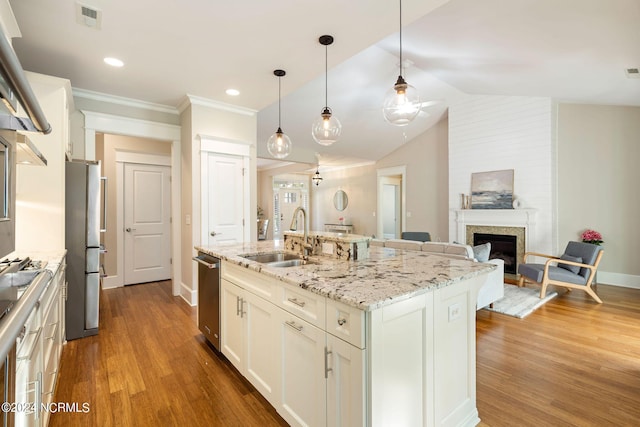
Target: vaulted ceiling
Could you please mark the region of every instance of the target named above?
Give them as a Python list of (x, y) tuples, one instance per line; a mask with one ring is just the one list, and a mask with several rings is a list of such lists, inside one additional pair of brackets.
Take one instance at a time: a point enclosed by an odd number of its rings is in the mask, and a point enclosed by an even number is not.
[[(381, 116), (382, 98), (398, 76), (398, 0), (326, 0), (321, 3), (309, 0), (231, 1), (209, 0), (170, 1), (82, 0), (82, 4), (100, 12), (100, 28), (87, 26), (85, 20), (77, 20), (77, 1), (10, 0), (23, 37), (14, 39), (14, 47), (25, 69), (71, 79), (72, 87), (177, 107), (187, 94), (253, 109), (258, 112), (258, 156), (269, 157), (264, 142), (276, 130), (278, 119), (278, 82), (272, 73), (277, 67), (288, 71), (282, 79), (282, 127), (295, 144), (289, 160), (315, 162), (316, 154), (328, 162), (376, 161), (429, 128), (447, 112), (448, 105), (466, 94), (492, 94), (548, 97), (567, 102), (640, 106), (640, 78), (628, 78), (624, 69), (640, 67), (640, 2), (636, 0), (403, 0), (403, 44), (407, 81), (418, 89), (424, 101), (432, 101), (412, 124), (400, 128), (387, 124)], [(328, 103), (344, 126), (341, 140), (329, 148), (315, 144), (310, 135), (311, 124), (324, 105), (325, 75), (325, 48), (318, 43), (318, 36), (331, 33), (336, 40), (328, 49)], [(126, 64), (121, 68), (110, 68), (101, 61), (107, 56), (120, 57)], [(240, 95), (232, 98), (224, 93), (227, 88), (239, 89)]]

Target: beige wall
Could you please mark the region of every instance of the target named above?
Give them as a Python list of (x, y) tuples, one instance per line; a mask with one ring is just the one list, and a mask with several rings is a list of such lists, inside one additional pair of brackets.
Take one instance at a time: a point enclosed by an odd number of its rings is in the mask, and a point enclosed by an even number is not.
[(123, 178), (116, 175), (116, 151), (123, 151), (141, 153), (158, 154), (171, 156), (171, 142), (166, 142), (126, 136), (96, 134), (96, 158), (102, 161), (102, 170), (103, 176), (107, 177), (109, 197), (107, 207), (107, 231), (102, 237), (103, 243), (108, 251), (103, 258), (105, 269), (108, 275), (120, 275), (124, 272), (117, 271), (117, 233), (120, 232), (116, 228), (118, 214), (117, 209), (117, 182)]
[[(257, 202), (256, 195), (257, 180), (255, 170), (255, 144), (257, 132), (257, 117), (254, 111), (237, 108), (227, 108), (222, 105), (218, 106), (214, 103), (200, 103), (194, 100), (183, 110), (181, 117), (182, 139), (181, 143), (182, 157), (182, 227), (182, 273), (181, 294), (190, 303), (195, 304), (195, 292), (197, 288), (197, 266), (191, 259), (195, 253), (194, 246), (200, 244), (201, 211), (200, 200), (201, 189), (200, 182), (200, 143), (199, 136), (206, 136), (226, 141), (233, 141), (250, 144), (251, 155), (250, 160), (250, 205), (254, 207), (251, 211), (251, 216), (248, 220), (251, 228), (251, 236), (256, 236), (256, 216), (255, 207)], [(190, 218), (191, 225), (186, 224), (187, 214)]]
[(603, 234), (605, 253), (601, 262), (601, 271), (625, 276), (604, 276), (623, 281), (639, 282), (640, 270), (638, 255), (640, 251), (640, 198), (637, 193), (640, 180), (640, 108), (592, 105), (560, 104), (558, 126), (558, 217), (559, 241), (579, 240), (580, 233), (587, 228), (595, 229)]
[(412, 215), (406, 218), (406, 231), (426, 231), (430, 233), (432, 240), (448, 241), (448, 147), (448, 119), (445, 117), (427, 131), (402, 146), (376, 163), (376, 168), (381, 169), (396, 166), (406, 165), (406, 211)]
[[(319, 187), (312, 187), (312, 229), (322, 230), (324, 223), (336, 222), (341, 215), (350, 223), (354, 225), (354, 231), (359, 234), (372, 235), (377, 234), (377, 220), (373, 214), (377, 209), (377, 170), (398, 166), (406, 166), (406, 206), (411, 215), (406, 222), (406, 231), (429, 231), (433, 240), (448, 241), (448, 120), (444, 118), (429, 130), (399, 148), (373, 165), (325, 172), (320, 169), (323, 180)], [(333, 196), (338, 189), (344, 190), (349, 198), (349, 204), (344, 212), (337, 212), (333, 205)]]

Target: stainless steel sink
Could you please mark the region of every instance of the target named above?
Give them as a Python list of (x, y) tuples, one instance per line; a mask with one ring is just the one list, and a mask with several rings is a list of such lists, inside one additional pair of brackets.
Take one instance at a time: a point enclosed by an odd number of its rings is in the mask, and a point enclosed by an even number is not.
[(315, 264), (315, 262), (302, 259), (300, 255), (296, 254), (281, 252), (272, 252), (274, 253), (269, 253), (254, 255), (240, 255), (244, 258), (273, 267), (279, 267), (281, 268), (292, 267), (310, 264)]
[(280, 261), (267, 263), (265, 264), (271, 267), (280, 267), (282, 268), (298, 266), (311, 264), (315, 264), (316, 263), (308, 260), (304, 260), (299, 258), (300, 259), (292, 259), (284, 261)]
[(254, 255), (242, 255), (242, 257), (259, 263), (270, 263), (288, 261), (301, 260), (300, 255), (296, 254), (280, 252), (272, 252), (274, 253), (269, 253)]

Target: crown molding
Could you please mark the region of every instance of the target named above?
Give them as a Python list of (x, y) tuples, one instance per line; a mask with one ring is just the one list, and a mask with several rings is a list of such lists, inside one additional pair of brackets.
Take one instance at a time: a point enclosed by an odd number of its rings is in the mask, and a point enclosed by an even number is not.
[(221, 102), (198, 96), (187, 94), (182, 102), (178, 106), (178, 110), (181, 114), (189, 105), (196, 105), (230, 112), (250, 116), (254, 116), (257, 114), (257, 110)]
[(164, 113), (179, 115), (179, 110), (172, 106), (154, 103), (118, 96), (77, 88), (73, 87), (72, 89), (74, 97), (83, 98), (101, 102), (109, 103), (147, 110), (155, 111)]

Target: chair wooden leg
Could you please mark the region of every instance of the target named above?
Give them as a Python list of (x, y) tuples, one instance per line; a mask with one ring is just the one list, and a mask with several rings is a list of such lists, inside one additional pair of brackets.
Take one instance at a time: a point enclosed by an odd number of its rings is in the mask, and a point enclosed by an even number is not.
[(603, 302), (599, 297), (594, 291), (591, 287), (586, 287), (585, 290), (589, 295), (599, 303), (602, 304)]
[(541, 284), (540, 298), (542, 299), (545, 298), (547, 289), (548, 283), (547, 281), (543, 279), (543, 281)]
[(524, 283), (524, 275), (520, 275), (520, 277), (518, 283), (518, 287), (523, 287)]

